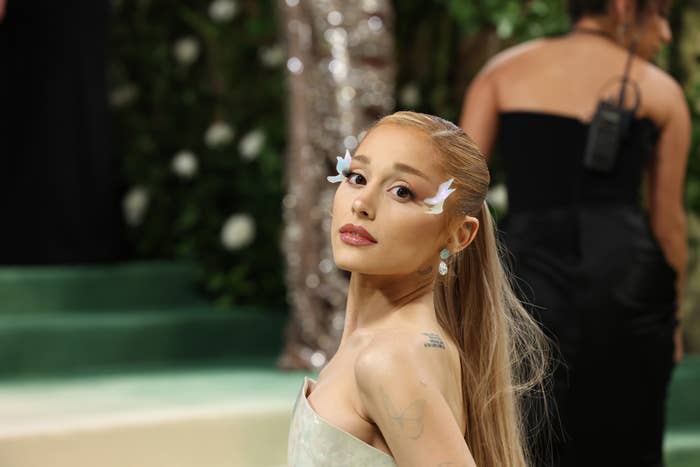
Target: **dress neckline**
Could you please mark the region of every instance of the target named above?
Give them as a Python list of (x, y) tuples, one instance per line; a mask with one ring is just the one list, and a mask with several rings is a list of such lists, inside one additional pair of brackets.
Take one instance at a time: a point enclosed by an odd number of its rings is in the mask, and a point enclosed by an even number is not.
[(305, 376), (303, 388), (301, 395), (305, 406), (318, 420), (331, 429), (341, 433), (355, 440), (362, 445), (394, 461), (394, 458), (385, 452), (380, 450), (348, 432), (330, 423), (316, 412), (308, 401), (308, 396), (310, 395), (311, 383), (315, 386), (317, 381), (311, 378)]
[[(503, 117), (520, 115), (537, 117), (540, 118), (553, 118), (578, 124), (581, 126), (586, 127), (590, 126), (591, 121), (586, 121), (581, 119), (577, 116), (561, 113), (533, 110), (519, 110), (516, 109), (512, 110), (499, 111), (499, 116)], [(655, 129), (659, 130), (658, 125), (649, 117), (640, 117), (635, 115), (632, 120), (639, 122), (647, 122), (652, 125)]]

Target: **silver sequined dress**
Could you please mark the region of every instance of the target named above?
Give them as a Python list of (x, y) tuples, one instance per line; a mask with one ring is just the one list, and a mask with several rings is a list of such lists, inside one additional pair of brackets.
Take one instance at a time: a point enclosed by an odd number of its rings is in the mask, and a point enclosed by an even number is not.
[(288, 467), (397, 467), (392, 457), (345, 431), (332, 425), (319, 416), (312, 408), (307, 399), (309, 389), (316, 381), (305, 377), (294, 407), (288, 442)]

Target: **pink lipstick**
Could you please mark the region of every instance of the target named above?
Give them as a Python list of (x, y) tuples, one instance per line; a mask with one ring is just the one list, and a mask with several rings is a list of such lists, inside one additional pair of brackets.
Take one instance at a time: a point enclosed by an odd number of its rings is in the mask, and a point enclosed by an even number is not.
[(376, 244), (377, 240), (365, 229), (361, 226), (350, 224), (344, 224), (339, 230), (341, 240), (349, 245), (358, 246), (364, 246)]

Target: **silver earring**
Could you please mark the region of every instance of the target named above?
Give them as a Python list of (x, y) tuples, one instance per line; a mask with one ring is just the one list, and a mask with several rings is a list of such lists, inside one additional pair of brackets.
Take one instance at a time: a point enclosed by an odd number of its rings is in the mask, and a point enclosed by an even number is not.
[(439, 274), (443, 276), (445, 276), (448, 272), (448, 267), (446, 262), (444, 261), (448, 259), (450, 255), (450, 251), (446, 248), (445, 248), (440, 251), (440, 256), (441, 260), (439, 264)]

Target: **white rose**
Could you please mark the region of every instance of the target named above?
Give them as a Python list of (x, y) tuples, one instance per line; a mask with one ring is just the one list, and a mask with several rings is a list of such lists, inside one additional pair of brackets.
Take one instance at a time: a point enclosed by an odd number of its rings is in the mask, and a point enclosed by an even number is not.
[(229, 143), (233, 140), (234, 134), (233, 130), (230, 125), (221, 121), (216, 121), (210, 125), (205, 134), (204, 139), (206, 145), (211, 148), (221, 147)]
[(508, 204), (508, 194), (505, 185), (501, 183), (501, 184), (496, 185), (488, 191), (486, 198), (488, 204), (499, 210), (503, 211), (507, 210)]
[(138, 87), (132, 83), (126, 83), (116, 88), (111, 91), (108, 98), (110, 105), (114, 108), (121, 108), (126, 106), (132, 102), (138, 97), (139, 91)]
[(149, 194), (146, 188), (142, 186), (134, 186), (128, 191), (123, 200), (122, 206), (125, 219), (128, 225), (133, 226), (138, 226), (142, 221), (149, 203)]
[(209, 15), (211, 19), (217, 22), (227, 22), (233, 19), (237, 12), (237, 5), (235, 1), (231, 0), (215, 0), (210, 4), (209, 11)]
[(401, 103), (404, 107), (413, 108), (417, 107), (420, 103), (421, 99), (419, 87), (414, 83), (408, 83), (402, 88), (400, 92), (399, 99)]
[(246, 214), (235, 214), (228, 218), (224, 224), (221, 231), (221, 241), (223, 246), (228, 250), (236, 250), (249, 245), (253, 241), (255, 234), (255, 223), (252, 217)]
[(275, 46), (261, 48), (259, 53), (260, 59), (263, 65), (270, 68), (276, 67), (280, 65), (284, 62), (285, 56), (285, 52), (282, 46), (278, 45), (273, 45)]
[(247, 160), (253, 160), (259, 155), (265, 143), (266, 136), (263, 130), (258, 128), (251, 131), (242, 138), (239, 144), (239, 151), (242, 157)]
[(198, 170), (198, 161), (195, 155), (191, 151), (182, 150), (174, 155), (171, 165), (171, 169), (175, 174), (184, 179), (190, 179), (195, 176)]
[(195, 62), (199, 56), (200, 46), (198, 41), (194, 37), (188, 36), (189, 37), (184, 37), (177, 40), (174, 45), (173, 50), (174, 55), (178, 63), (186, 66)]

